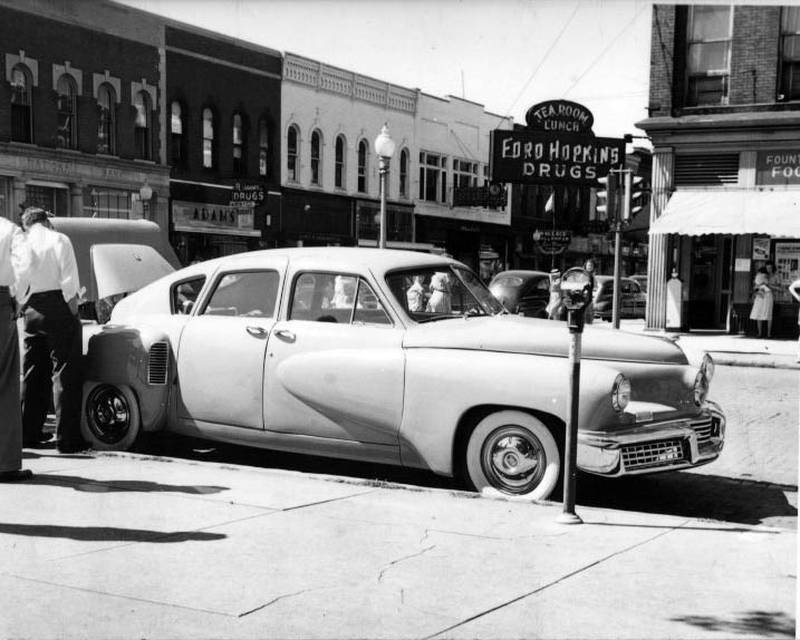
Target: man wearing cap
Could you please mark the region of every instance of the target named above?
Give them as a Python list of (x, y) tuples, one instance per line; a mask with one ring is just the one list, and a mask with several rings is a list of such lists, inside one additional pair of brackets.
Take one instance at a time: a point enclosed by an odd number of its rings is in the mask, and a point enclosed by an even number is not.
[(30, 470), (22, 469), (22, 424), (20, 408), (19, 365), (19, 346), (16, 319), (16, 305), (13, 296), (21, 271), (25, 268), (23, 234), (17, 225), (0, 216), (0, 417), (0, 482), (11, 482), (29, 479), (32, 475)]
[(56, 420), (56, 446), (61, 453), (76, 452), (86, 447), (79, 432), (82, 394), (81, 356), (82, 352), (82, 332), (78, 312), (78, 298), (80, 287), (77, 264), (70, 239), (53, 229), (46, 212), (39, 207), (27, 207), (21, 216), (30, 257), (30, 266), (20, 279), (27, 292), (22, 308), (24, 321), (24, 343), (22, 396), (23, 446), (35, 446), (41, 441), (52, 389)]

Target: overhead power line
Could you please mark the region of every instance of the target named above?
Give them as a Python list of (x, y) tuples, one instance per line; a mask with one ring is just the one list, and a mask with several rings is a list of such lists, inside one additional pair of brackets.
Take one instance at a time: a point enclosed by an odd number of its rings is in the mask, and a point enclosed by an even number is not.
[(506, 111), (506, 115), (510, 116), (513, 109), (536, 75), (539, 70), (547, 59), (550, 54), (558, 43), (577, 13), (580, 6), (580, 2), (577, 3), (568, 19), (535, 68), (512, 103)]

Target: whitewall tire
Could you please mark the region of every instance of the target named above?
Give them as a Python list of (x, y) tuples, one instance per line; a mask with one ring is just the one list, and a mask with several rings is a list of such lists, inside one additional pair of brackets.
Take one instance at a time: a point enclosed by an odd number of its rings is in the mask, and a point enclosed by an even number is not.
[(477, 424), (471, 433), (466, 447), (464, 460), (467, 478), (475, 490), (482, 493), (521, 497), (538, 500), (545, 500), (560, 481), (561, 465), (559, 448), (551, 432), (540, 420), (525, 412), (516, 410), (503, 410), (488, 415)]
[(128, 386), (102, 383), (86, 383), (84, 391), (84, 403), (81, 424), (81, 434), (93, 449), (103, 451), (117, 450), (122, 451), (130, 449), (139, 437), (141, 425), (138, 403), (132, 390)]

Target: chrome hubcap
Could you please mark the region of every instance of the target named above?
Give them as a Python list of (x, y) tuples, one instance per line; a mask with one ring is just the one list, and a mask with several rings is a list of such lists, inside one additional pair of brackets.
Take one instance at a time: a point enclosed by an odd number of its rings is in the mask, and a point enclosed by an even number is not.
[(89, 427), (93, 433), (100, 441), (110, 444), (114, 444), (123, 438), (130, 427), (130, 410), (127, 400), (116, 388), (109, 386), (103, 386), (94, 390), (87, 402), (87, 414)]
[(525, 429), (515, 426), (505, 426), (499, 428), (487, 437), (482, 450), (482, 468), (489, 482), (496, 488), (508, 493), (520, 494), (529, 492), (541, 482), (547, 463), (545, 451), (539, 439)]

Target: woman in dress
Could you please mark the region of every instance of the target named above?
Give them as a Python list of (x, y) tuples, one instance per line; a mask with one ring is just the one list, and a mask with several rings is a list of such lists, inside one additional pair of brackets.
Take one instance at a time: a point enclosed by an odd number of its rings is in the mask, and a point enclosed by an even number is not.
[(765, 338), (765, 325), (771, 327), (771, 321), (773, 305), (773, 295), (772, 290), (769, 285), (769, 276), (766, 267), (761, 267), (756, 274), (754, 281), (753, 293), (752, 294), (753, 303), (749, 318), (757, 322), (758, 338)]

